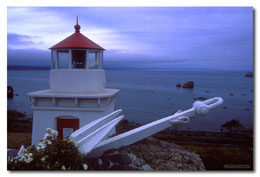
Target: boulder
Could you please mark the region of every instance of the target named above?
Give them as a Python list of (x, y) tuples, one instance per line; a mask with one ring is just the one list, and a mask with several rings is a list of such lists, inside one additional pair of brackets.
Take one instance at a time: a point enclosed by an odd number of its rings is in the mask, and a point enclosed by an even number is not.
[(169, 142), (157, 139), (157, 138), (150, 137), (143, 140), (128, 146), (126, 146), (116, 149), (112, 149), (105, 152), (101, 157), (93, 159), (87, 159), (87, 163), (90, 170), (121, 170), (119, 171), (127, 170), (150, 171), (154, 170), (182, 171), (204, 171), (205, 167), (199, 155), (185, 150), (180, 146)]
[(182, 88), (194, 88), (194, 82), (192, 81), (188, 81), (188, 82), (184, 84)]
[(176, 87), (179, 87), (177, 88), (181, 87), (181, 85), (179, 82), (177, 85), (176, 83)]
[(192, 99), (202, 101), (209, 99), (204, 97), (202, 97), (200, 96)]
[(16, 149), (7, 149), (7, 156), (10, 157), (16, 157), (18, 153), (18, 150)]
[(246, 73), (244, 77), (253, 77), (253, 72), (249, 72), (247, 73)]
[(125, 170), (129, 171), (130, 170), (149, 171), (153, 170), (146, 162), (143, 158), (139, 158), (134, 154), (133, 154), (129, 148), (125, 147), (122, 147), (118, 149), (112, 149), (107, 151), (99, 158), (87, 159), (87, 162), (91, 170)]
[(199, 155), (194, 153), (189, 152), (185, 150), (180, 146), (169, 142), (157, 139), (158, 138), (149, 137), (137, 143), (133, 144), (129, 146), (133, 153), (139, 158), (140, 158), (144, 159), (147, 163), (153, 170), (157, 170), (182, 171), (204, 171), (205, 167)]
[(14, 95), (14, 93), (13, 95), (14, 90), (12, 86), (8, 86), (7, 89), (7, 97), (8, 99), (12, 99)]

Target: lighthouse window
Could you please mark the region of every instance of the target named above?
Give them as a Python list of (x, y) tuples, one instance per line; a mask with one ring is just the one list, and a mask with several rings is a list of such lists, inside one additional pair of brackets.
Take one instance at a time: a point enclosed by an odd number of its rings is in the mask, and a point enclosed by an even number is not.
[(88, 60), (89, 58), (89, 69), (98, 69), (99, 62), (98, 61), (97, 54), (95, 53), (89, 53)]
[(58, 54), (58, 69), (68, 69), (69, 67), (69, 62), (68, 53), (62, 52), (59, 51)]
[(86, 51), (82, 50), (72, 50), (72, 68), (77, 69), (85, 69), (86, 63)]

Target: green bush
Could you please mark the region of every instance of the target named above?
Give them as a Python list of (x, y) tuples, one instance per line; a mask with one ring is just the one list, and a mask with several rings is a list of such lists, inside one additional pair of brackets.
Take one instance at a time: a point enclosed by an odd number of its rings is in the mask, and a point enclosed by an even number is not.
[(58, 132), (54, 130), (47, 128), (47, 134), (41, 141), (37, 146), (31, 146), (21, 153), (21, 155), (13, 158), (8, 157), (8, 170), (87, 170), (87, 164), (84, 164), (84, 160), (85, 156), (79, 152), (77, 146), (79, 145), (70, 138), (64, 139), (57, 139)]

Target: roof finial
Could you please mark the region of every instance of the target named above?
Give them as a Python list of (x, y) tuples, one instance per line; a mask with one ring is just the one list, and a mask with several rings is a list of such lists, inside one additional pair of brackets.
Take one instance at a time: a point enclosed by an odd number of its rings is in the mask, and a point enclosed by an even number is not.
[(75, 28), (75, 32), (80, 32), (80, 28), (81, 28), (79, 24), (78, 23), (78, 16), (76, 16), (76, 22), (77, 24), (73, 27)]

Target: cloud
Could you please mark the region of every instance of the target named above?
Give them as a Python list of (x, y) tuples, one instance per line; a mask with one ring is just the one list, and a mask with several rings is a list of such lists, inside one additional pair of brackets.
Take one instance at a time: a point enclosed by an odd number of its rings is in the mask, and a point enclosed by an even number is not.
[(42, 45), (43, 43), (42, 41), (36, 42), (35, 43), (35, 39), (37, 40), (38, 37), (34, 36), (25, 35), (21, 35), (13, 33), (9, 33), (8, 32), (7, 37), (8, 48), (17, 49), (24, 49), (28, 48), (27, 49), (32, 47), (32, 46), (34, 47), (38, 45)]
[[(78, 14), (82, 33), (95, 42), (105, 48), (108, 57), (108, 61), (116, 61), (121, 62), (121, 58), (125, 58), (125, 61), (145, 60), (150, 62), (141, 63), (144, 65), (158, 67), (189, 65), (216, 68), (235, 69), (253, 69), (253, 9), (250, 7), (28, 7), (24, 8), (8, 7), (8, 33), (22, 35), (19, 37), (13, 36), (17, 42), (8, 42), (8, 46), (19, 49), (33, 48), (45, 50), (62, 40), (74, 32), (75, 18)], [(36, 38), (31, 38), (34, 36), (39, 36)], [(127, 62), (132, 66), (132, 62)]]

